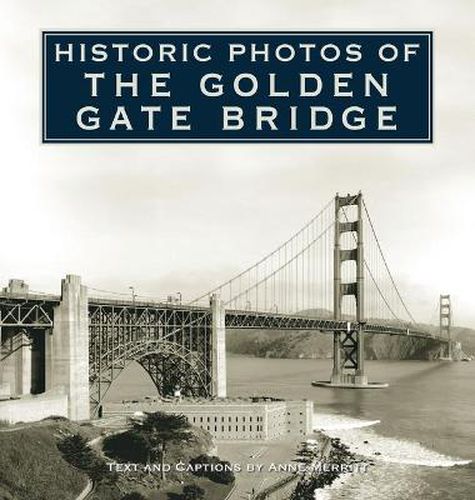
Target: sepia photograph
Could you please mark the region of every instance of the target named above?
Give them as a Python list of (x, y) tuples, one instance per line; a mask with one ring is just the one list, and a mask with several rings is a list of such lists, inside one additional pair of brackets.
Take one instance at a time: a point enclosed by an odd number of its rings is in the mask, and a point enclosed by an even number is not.
[(234, 3), (145, 0), (61, 1), (3, 0), (0, 19), (1, 162), (0, 191), (3, 204), (0, 255), (0, 500), (468, 500), (475, 497), (475, 270), (471, 256), (475, 241), (471, 202), (475, 189), (474, 3), (469, 0), (376, 1), (240, 0)]

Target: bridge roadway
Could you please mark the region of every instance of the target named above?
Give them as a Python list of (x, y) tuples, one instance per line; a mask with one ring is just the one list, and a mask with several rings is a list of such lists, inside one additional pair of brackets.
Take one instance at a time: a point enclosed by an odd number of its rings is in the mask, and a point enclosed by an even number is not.
[[(330, 318), (316, 317), (304, 314), (290, 314), (273, 312), (225, 309), (225, 320), (226, 328), (235, 329), (315, 330), (330, 334), (334, 332), (345, 332), (349, 330), (357, 330), (359, 326), (355, 321), (335, 320)], [(39, 328), (51, 328), (54, 322), (53, 310), (60, 302), (61, 298), (57, 295), (34, 293), (29, 293), (25, 295), (14, 295), (7, 293), (0, 293), (0, 327)], [(88, 300), (89, 314), (99, 309), (130, 312), (133, 310), (138, 321), (133, 326), (140, 327), (140, 318), (144, 312), (154, 312), (154, 316), (162, 319), (173, 318), (174, 327), (183, 322), (184, 326), (190, 326), (196, 321), (211, 314), (210, 307), (137, 300), (127, 299), (113, 299), (90, 296)], [(448, 339), (434, 334), (412, 325), (394, 325), (388, 322), (379, 322), (370, 319), (364, 326), (364, 331), (368, 333), (405, 336), (437, 340), (446, 344)], [(150, 322), (145, 325), (151, 327)]]

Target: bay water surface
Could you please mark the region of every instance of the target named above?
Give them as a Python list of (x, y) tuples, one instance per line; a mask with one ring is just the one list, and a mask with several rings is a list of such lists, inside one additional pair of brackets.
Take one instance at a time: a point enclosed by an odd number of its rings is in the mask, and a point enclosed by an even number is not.
[[(375, 465), (368, 468), (366, 473), (343, 475), (337, 483), (319, 496), (323, 499), (377, 499), (396, 500), (443, 499), (464, 500), (475, 499), (475, 362), (370, 361), (366, 366), (370, 381), (389, 382), (389, 388), (369, 390), (335, 389), (312, 387), (311, 380), (327, 380), (331, 372), (331, 360), (309, 360), (267, 359), (244, 357), (228, 357), (228, 391), (230, 396), (266, 395), (291, 399), (309, 398), (315, 402), (314, 427), (333, 437), (339, 437), (351, 450), (372, 460)], [(109, 400), (133, 398), (154, 394), (154, 388), (147, 376), (139, 366), (132, 366), (117, 379), (107, 395)]]

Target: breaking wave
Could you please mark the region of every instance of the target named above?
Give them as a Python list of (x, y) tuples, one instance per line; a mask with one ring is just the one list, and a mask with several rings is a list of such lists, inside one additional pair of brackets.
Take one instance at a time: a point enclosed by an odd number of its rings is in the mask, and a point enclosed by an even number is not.
[(314, 413), (313, 424), (314, 430), (328, 431), (339, 430), (345, 430), (362, 428), (372, 426), (380, 423), (380, 420), (366, 420), (349, 417), (343, 415)]
[(315, 413), (314, 418), (314, 429), (323, 431), (328, 437), (338, 438), (349, 447), (351, 452), (368, 458), (373, 461), (409, 465), (418, 465), (430, 467), (449, 467), (470, 464), (470, 460), (447, 456), (425, 447), (417, 442), (378, 435), (371, 427), (379, 423), (379, 420), (365, 420), (338, 415)]

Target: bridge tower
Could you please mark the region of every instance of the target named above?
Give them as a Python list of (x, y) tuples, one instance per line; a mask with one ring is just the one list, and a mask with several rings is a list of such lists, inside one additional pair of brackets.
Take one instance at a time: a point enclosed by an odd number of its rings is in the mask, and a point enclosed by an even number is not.
[(445, 295), (441, 294), (439, 304), (439, 328), (440, 336), (448, 339), (447, 350), (447, 357), (452, 360), (453, 354), (453, 349), (451, 337), (452, 312), (451, 305), (451, 300), (450, 295)]
[[(364, 253), (362, 207), (363, 198), (361, 192), (356, 195), (339, 196), (338, 193), (335, 198), (334, 281), (333, 295), (334, 299), (334, 320), (342, 320), (342, 305), (343, 297), (349, 295), (354, 297), (356, 317), (356, 329), (353, 323), (348, 322), (348, 328), (346, 332), (334, 331), (333, 358), (333, 370), (331, 380), (331, 385), (340, 386), (367, 386), (367, 379), (364, 368)], [(345, 283), (342, 279), (342, 270), (343, 264), (348, 261), (354, 261), (356, 269), (355, 281)], [(344, 233), (352, 233), (354, 244), (351, 248), (342, 248), (341, 240)], [(351, 209), (354, 205), (356, 209), (356, 214), (351, 215)]]
[(212, 318), (211, 330), (212, 346), (212, 360), (211, 364), (212, 368), (212, 380), (211, 395), (215, 397), (224, 398), (227, 396), (226, 363), (226, 346), (225, 335), (226, 331), (225, 322), (225, 309), (223, 303), (218, 294), (213, 294), (210, 299), (210, 303)]
[(81, 284), (81, 276), (69, 275), (61, 281), (61, 300), (54, 310), (54, 323), (52, 333), (47, 342), (46, 351), (46, 390), (59, 390), (68, 395), (68, 417), (72, 420), (86, 420), (90, 418), (89, 403), (89, 343), (88, 294), (87, 287)]

